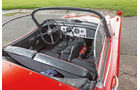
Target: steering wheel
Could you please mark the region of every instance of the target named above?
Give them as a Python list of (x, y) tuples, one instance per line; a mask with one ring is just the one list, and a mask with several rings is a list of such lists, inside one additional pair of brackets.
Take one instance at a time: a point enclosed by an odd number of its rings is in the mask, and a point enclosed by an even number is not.
[[(40, 34), (43, 40), (46, 44), (55, 44), (59, 39), (59, 35), (55, 35), (55, 39), (54, 36), (54, 34), (58, 32), (59, 31), (59, 27), (58, 23), (54, 20), (52, 19), (51, 19), (44, 21), (41, 25), (42, 29), (40, 30)], [(50, 40), (49, 39), (44, 37), (45, 36), (49, 36)], [(47, 30), (46, 27), (44, 30), (43, 27), (46, 26), (47, 26)], [(55, 27), (52, 27), (53, 26)]]

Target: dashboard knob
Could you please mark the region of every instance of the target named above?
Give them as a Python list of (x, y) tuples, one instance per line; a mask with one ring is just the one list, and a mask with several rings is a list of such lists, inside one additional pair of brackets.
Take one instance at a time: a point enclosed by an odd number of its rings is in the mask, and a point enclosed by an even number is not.
[(73, 31), (69, 28), (66, 28), (67, 33), (68, 32), (69, 32)]
[(79, 34), (80, 30), (78, 29), (76, 29), (74, 30), (75, 34)]

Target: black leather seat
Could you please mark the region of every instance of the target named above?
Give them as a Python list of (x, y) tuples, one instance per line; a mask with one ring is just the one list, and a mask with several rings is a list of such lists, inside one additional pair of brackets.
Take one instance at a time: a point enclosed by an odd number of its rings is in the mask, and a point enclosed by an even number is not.
[(55, 51), (47, 50), (42, 50), (38, 53), (42, 53), (56, 58), (59, 58), (59, 54)]
[(33, 58), (33, 57), (37, 52), (37, 51), (23, 48), (14, 46), (8, 46), (4, 48), (4, 51), (9, 54), (14, 54), (27, 57), (29, 58)]
[[(41, 53), (54, 57), (59, 58), (60, 55), (59, 54), (61, 51), (65, 49), (67, 45), (67, 41), (65, 40), (64, 40), (59, 43), (59, 44), (52, 48), (51, 46), (49, 47), (46, 48), (48, 49), (44, 49), (40, 51), (38, 52)], [(53, 46), (53, 45), (52, 44), (52, 46)], [(49, 49), (50, 49), (50, 50), (49, 51)]]
[(32, 59), (41, 63), (43, 63), (47, 65), (51, 66), (64, 71), (74, 74), (81, 77), (85, 77), (91, 79), (91, 75), (88, 70), (83, 67), (79, 66), (75, 64), (73, 64), (69, 62), (58, 59), (41, 53), (37, 53), (39, 54), (35, 54), (37, 55)]

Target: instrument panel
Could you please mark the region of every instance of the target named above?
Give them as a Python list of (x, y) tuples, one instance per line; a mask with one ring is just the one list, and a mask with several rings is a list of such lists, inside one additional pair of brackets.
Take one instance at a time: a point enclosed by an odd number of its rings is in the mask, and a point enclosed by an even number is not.
[(79, 27), (72, 27), (66, 26), (62, 26), (60, 27), (61, 31), (66, 32), (65, 34), (71, 36), (73, 36), (85, 38), (94, 39), (95, 30), (85, 28)]

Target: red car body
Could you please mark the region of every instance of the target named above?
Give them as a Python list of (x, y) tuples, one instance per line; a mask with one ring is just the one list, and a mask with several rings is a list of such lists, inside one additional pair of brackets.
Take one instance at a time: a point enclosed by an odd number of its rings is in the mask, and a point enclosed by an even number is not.
[[(104, 45), (103, 43), (102, 51), (100, 57), (99, 66), (96, 66), (98, 74), (98, 78), (102, 77), (101, 76), (102, 71), (105, 70), (103, 78), (103, 82), (101, 82), (97, 83), (94, 89), (95, 90), (116, 90), (118, 86), (119, 69), (120, 53), (120, 46), (121, 28), (121, 24), (122, 20), (121, 20), (120, 16), (110, 17), (111, 16), (107, 16), (105, 17), (108, 25), (108, 28), (110, 28), (110, 32), (109, 30), (111, 37), (109, 38), (109, 42), (108, 40), (104, 40)], [(3, 90), (76, 90), (78, 89), (71, 86), (58, 81), (44, 76), (37, 73), (36, 72), (23, 67), (7, 61), (3, 60), (2, 67), (2, 86)], [(108, 48), (106, 48), (107, 44), (108, 42)], [(107, 49), (109, 51), (106, 53)], [(104, 67), (104, 63), (105, 61), (105, 65)], [(26, 36), (25, 34), (23, 37)], [(29, 34), (28, 32), (27, 34)], [(106, 57), (106, 61), (105, 59)]]

